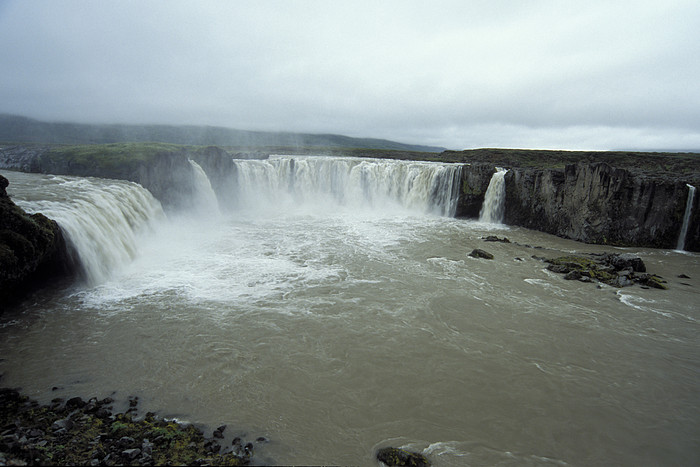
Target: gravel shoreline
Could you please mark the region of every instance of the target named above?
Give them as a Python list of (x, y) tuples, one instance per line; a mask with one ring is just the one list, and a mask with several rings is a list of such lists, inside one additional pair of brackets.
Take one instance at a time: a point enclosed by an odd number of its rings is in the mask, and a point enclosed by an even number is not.
[(210, 437), (205, 437), (202, 430), (193, 425), (160, 418), (150, 412), (141, 417), (137, 415), (138, 397), (129, 397), (129, 409), (122, 413), (113, 413), (113, 398), (100, 399), (92, 398), (86, 401), (77, 396), (66, 400), (58, 398), (45, 406), (23, 395), (15, 389), (0, 388), (0, 465), (199, 465), (250, 465), (256, 447), (268, 441), (260, 436), (253, 443), (235, 437), (230, 446), (221, 446), (225, 425), (217, 428)]

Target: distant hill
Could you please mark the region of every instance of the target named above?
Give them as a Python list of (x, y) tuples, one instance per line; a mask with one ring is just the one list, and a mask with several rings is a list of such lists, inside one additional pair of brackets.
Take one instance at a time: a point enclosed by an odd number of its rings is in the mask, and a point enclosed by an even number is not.
[(98, 144), (132, 142), (158, 142), (189, 145), (209, 145), (250, 148), (271, 146), (294, 147), (358, 148), (426, 152), (441, 152), (445, 148), (406, 144), (387, 140), (370, 138), (357, 138), (332, 134), (309, 134), (301, 133), (249, 131), (209, 126), (138, 125), (113, 124), (101, 125), (58, 122), (46, 122), (14, 115), (0, 114), (0, 141), (16, 143), (91, 144)]

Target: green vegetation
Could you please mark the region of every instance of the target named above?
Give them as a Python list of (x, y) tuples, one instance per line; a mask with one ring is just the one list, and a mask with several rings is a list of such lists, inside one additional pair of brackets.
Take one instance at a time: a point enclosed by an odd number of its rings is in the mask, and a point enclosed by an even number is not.
[(41, 166), (64, 165), (70, 167), (77, 172), (84, 170), (99, 168), (100, 171), (117, 172), (135, 168), (141, 163), (150, 161), (158, 154), (178, 152), (183, 151), (187, 147), (164, 143), (114, 143), (99, 145), (55, 145), (40, 156)]
[(578, 271), (580, 275), (606, 283), (610, 283), (617, 279), (614, 268), (604, 267), (595, 261), (591, 259), (579, 256), (570, 255), (547, 260), (552, 266), (557, 266), (560, 268), (549, 268), (557, 272), (568, 273), (572, 271)]
[(615, 151), (572, 151), (483, 148), (463, 151), (446, 151), (440, 154), (437, 159), (446, 162), (483, 162), (490, 163), (495, 166), (561, 169), (570, 164), (604, 162), (613, 167), (636, 170), (658, 174), (667, 173), (675, 175), (700, 173), (700, 154), (696, 153), (635, 152)]

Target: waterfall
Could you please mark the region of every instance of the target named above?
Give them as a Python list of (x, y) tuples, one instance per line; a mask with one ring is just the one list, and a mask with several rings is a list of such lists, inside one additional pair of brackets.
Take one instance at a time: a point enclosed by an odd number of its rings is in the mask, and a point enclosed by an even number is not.
[(117, 269), (131, 262), (136, 255), (139, 235), (153, 226), (156, 221), (165, 218), (160, 203), (145, 189), (136, 183), (113, 180), (53, 176), (44, 178), (39, 181), (33, 180), (26, 185), (36, 192), (40, 184), (45, 197), (38, 199), (28, 190), (25, 196), (15, 197), (16, 203), (29, 212), (41, 212), (58, 223), (64, 233), (68, 246), (80, 265), (82, 274), (88, 284), (94, 285), (105, 281)]
[(689, 188), (686, 204), (682, 225), (678, 240), (676, 250), (684, 250), (685, 246), (685, 240), (688, 231), (690, 219), (691, 217), (696, 187), (689, 184), (687, 184), (688, 190)]
[(409, 211), (453, 217), (456, 209), (461, 165), (426, 162), (316, 156), (274, 156), (266, 160), (235, 160), (239, 206), (247, 207), (276, 208), (283, 206), (312, 206), (331, 208), (341, 206), (362, 209), (389, 210), (401, 209)]
[(217, 197), (213, 189), (210, 181), (206, 173), (198, 163), (188, 158), (188, 160), (193, 169), (194, 178), (196, 193), (196, 198), (193, 202), (195, 208), (198, 212), (207, 214), (218, 213), (220, 212)]
[(493, 223), (502, 223), (505, 212), (505, 204), (506, 190), (504, 178), (507, 170), (502, 168), (497, 167), (495, 172), (492, 176), (487, 189), (479, 218), (480, 222)]

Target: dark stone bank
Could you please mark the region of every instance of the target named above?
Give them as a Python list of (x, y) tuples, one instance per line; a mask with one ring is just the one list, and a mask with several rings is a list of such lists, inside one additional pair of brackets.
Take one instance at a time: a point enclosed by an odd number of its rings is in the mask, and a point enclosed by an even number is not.
[(252, 462), (255, 449), (268, 440), (261, 437), (251, 443), (236, 437), (229, 446), (220, 445), (226, 426), (218, 427), (211, 437), (206, 437), (201, 429), (193, 425), (159, 418), (154, 413), (148, 413), (143, 417), (137, 417), (138, 398), (132, 397), (129, 401), (130, 408), (124, 413), (113, 413), (112, 406), (114, 402), (111, 398), (84, 400), (77, 396), (68, 400), (54, 399), (50, 405), (42, 405), (13, 389), (1, 388), (0, 393), (0, 465), (246, 465)]

